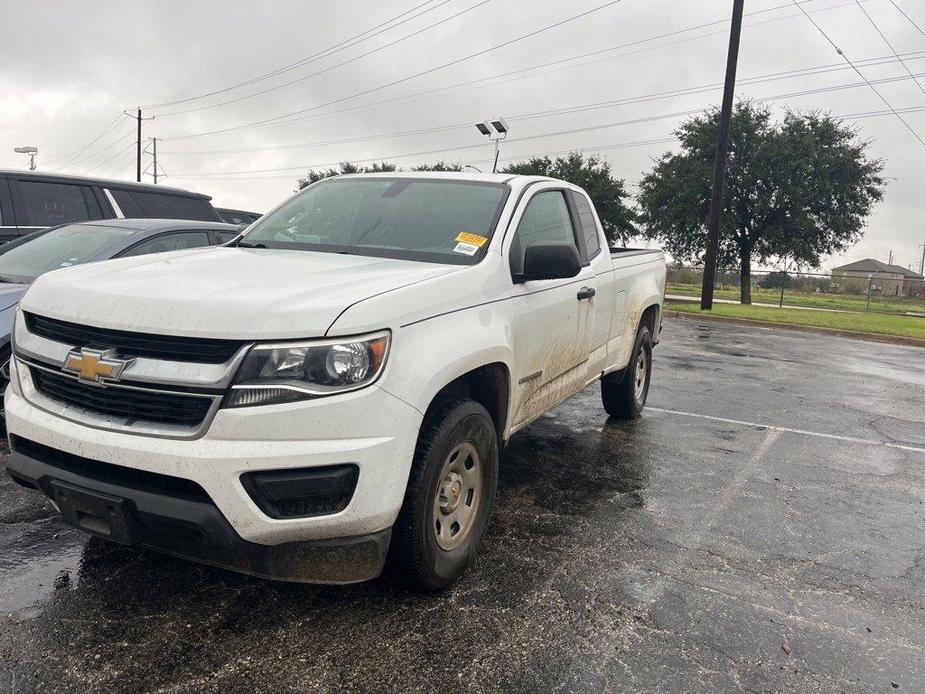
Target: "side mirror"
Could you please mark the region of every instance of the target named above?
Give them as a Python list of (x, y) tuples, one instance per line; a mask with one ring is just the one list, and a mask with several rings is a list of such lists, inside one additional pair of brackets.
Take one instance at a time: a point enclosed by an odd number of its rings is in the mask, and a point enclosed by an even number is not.
[(566, 242), (546, 242), (528, 246), (525, 251), (523, 270), (522, 274), (515, 276), (515, 282), (524, 282), (534, 280), (546, 280), (570, 278), (578, 275), (581, 270), (581, 261), (577, 250), (573, 245)]

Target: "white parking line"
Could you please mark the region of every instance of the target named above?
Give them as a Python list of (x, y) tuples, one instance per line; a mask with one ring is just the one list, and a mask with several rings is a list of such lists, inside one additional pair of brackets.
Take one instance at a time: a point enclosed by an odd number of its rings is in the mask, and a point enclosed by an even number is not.
[(925, 453), (925, 447), (900, 444), (886, 441), (882, 441), (817, 432), (793, 428), (719, 417), (702, 414), (651, 407), (648, 410), (662, 413), (753, 427), (762, 427), (770, 430), (836, 440), (867, 445), (880, 446), (921, 453)]

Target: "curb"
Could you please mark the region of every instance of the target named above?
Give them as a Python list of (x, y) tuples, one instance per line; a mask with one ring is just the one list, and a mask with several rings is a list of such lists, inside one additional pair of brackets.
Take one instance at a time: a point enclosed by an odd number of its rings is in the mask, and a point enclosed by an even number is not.
[(716, 322), (722, 322), (751, 327), (761, 327), (771, 329), (820, 334), (867, 341), (925, 348), (925, 339), (846, 330), (794, 324), (760, 321), (749, 319), (674, 311), (669, 309), (664, 312), (667, 317), (692, 320), (702, 320)]

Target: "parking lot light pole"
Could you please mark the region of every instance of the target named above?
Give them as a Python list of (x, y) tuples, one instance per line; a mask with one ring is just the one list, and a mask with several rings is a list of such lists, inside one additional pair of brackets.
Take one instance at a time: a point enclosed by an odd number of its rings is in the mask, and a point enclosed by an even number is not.
[(701, 301), (701, 310), (712, 310), (719, 245), (725, 171), (728, 151), (728, 137), (733, 104), (736, 74), (744, 5), (744, 0), (733, 0), (733, 11), (727, 60), (724, 93), (720, 117), (708, 233), (707, 245), (705, 254)]
[(13, 151), (16, 153), (20, 153), (29, 155), (30, 159), (29, 170), (34, 172), (36, 168), (35, 159), (38, 152), (38, 148), (33, 146), (24, 146), (22, 147), (15, 147)]
[(500, 141), (506, 138), (509, 131), (509, 127), (505, 119), (499, 117), (480, 123), (476, 123), (475, 126), (481, 134), (489, 137), (495, 144), (495, 152), (492, 173), (496, 173), (500, 152)]

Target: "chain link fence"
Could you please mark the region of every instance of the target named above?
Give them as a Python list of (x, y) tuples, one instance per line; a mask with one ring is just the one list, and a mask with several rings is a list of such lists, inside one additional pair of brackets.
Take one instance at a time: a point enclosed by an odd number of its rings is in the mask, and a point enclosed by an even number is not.
[[(824, 273), (784, 271), (757, 271), (750, 274), (751, 299), (753, 304), (791, 308), (857, 312), (868, 312), (925, 317), (925, 279), (919, 273), (911, 271), (907, 274), (891, 273), (840, 272)], [(669, 301), (700, 301), (703, 276), (702, 268), (669, 266), (666, 292)], [(738, 271), (719, 271), (716, 278), (715, 301), (736, 303), (740, 301), (741, 277)]]

